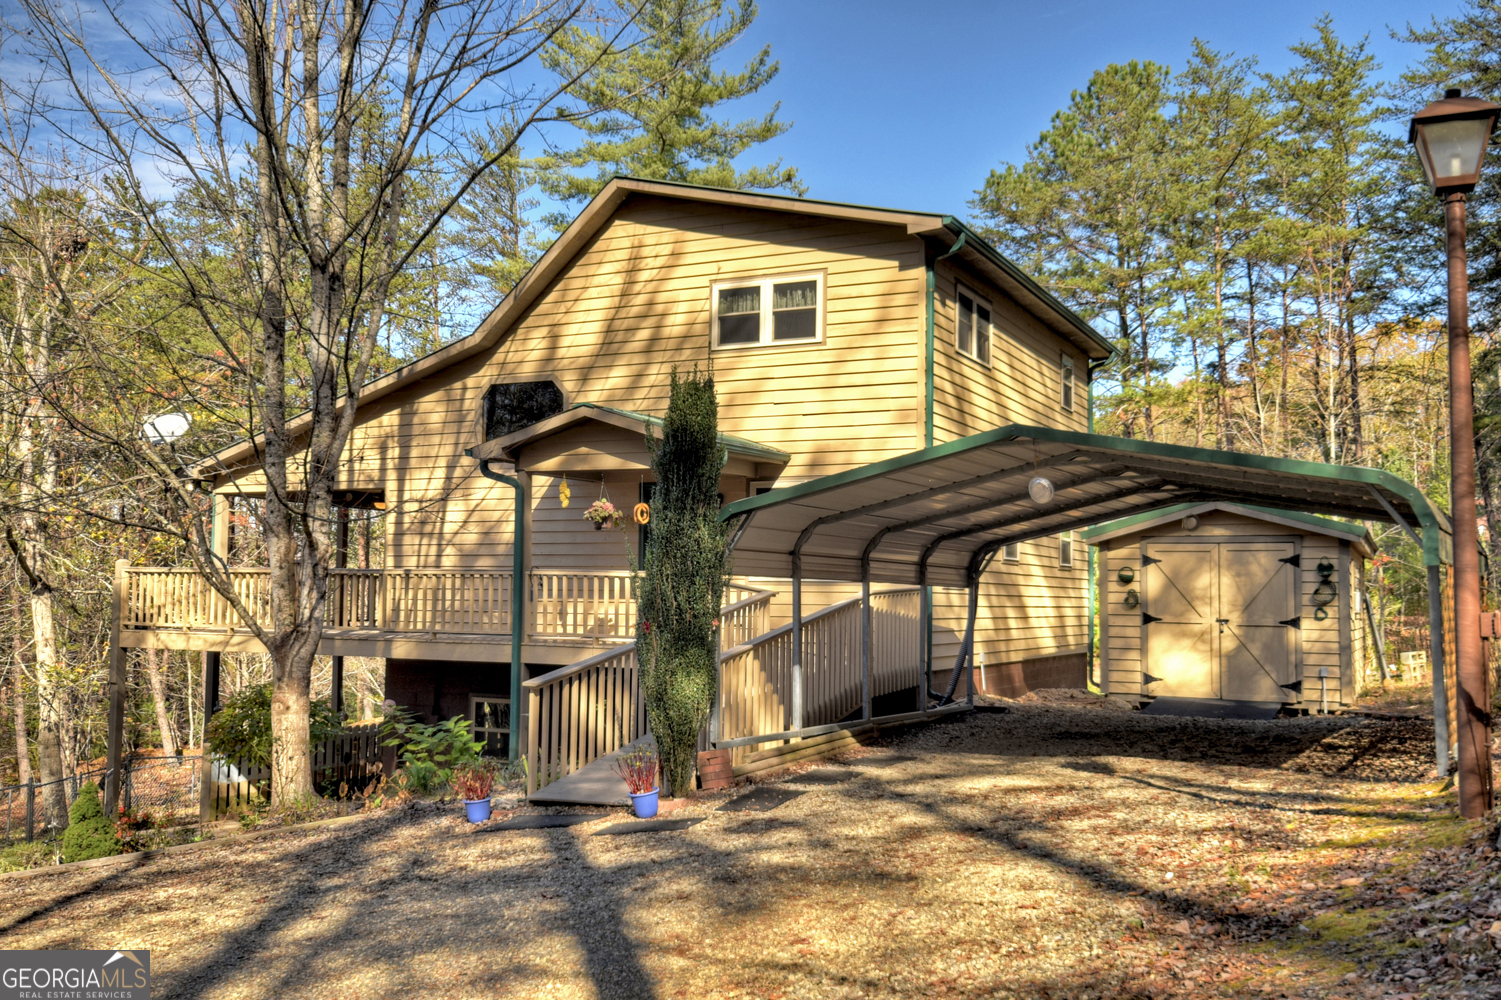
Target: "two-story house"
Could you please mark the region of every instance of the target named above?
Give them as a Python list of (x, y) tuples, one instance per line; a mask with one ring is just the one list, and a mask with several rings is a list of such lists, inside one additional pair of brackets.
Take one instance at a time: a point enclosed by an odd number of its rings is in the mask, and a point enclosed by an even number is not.
[[(536, 677), (627, 643), (635, 635), (628, 560), (650, 529), (651, 472), (643, 434), (665, 410), (671, 369), (712, 371), (728, 457), (721, 482), (725, 502), (917, 450), (1010, 422), (1087, 431), (1089, 371), (1112, 350), (1096, 332), (953, 217), (617, 177), (611, 181), (472, 334), (365, 386), (340, 478), (340, 498), (385, 517), (384, 565), (336, 572), (324, 654), (386, 657), (386, 697), (435, 716), (467, 715), (499, 745), (510, 739), (511, 632), (519, 628), (525, 676)], [(1054, 536), (1007, 546), (984, 575), (976, 639), (983, 691), (1013, 695), (1029, 687), (1084, 683), (1088, 637), (1086, 552), (1076, 539)], [(209, 655), (260, 648), (184, 571), (134, 567), (125, 571), (121, 644), (202, 650)], [(230, 498), (264, 493), (254, 448), (247, 442), (212, 457), (218, 544), (228, 547)], [(757, 612), (739, 622), (740, 637), (784, 623), (789, 612), (786, 581), (738, 578), (729, 599)], [(941, 679), (965, 611), (962, 593), (939, 590), (931, 600), (935, 666)], [(635, 513), (620, 530), (597, 530), (581, 514), (599, 496)], [(848, 583), (803, 586), (803, 607), (835, 604), (856, 593)], [(512, 621), (513, 548), (523, 544), (523, 620)], [(481, 459), (519, 480), (521, 511), (510, 488), (480, 474)], [(257, 587), (254, 569), (245, 569), (246, 594)]]

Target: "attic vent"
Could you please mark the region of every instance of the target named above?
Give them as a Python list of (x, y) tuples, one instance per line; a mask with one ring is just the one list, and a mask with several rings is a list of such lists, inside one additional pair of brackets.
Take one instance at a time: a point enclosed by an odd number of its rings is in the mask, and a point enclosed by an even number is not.
[(561, 412), (564, 408), (563, 393), (553, 381), (535, 381), (492, 385), (487, 391), (482, 402), (482, 417), (485, 441), (501, 437)]

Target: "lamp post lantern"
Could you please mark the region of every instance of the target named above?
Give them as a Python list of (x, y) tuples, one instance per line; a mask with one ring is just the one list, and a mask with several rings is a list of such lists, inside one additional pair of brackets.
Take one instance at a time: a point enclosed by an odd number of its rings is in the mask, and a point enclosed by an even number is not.
[(1445, 205), (1448, 282), (1448, 348), (1451, 427), (1451, 503), (1453, 523), (1454, 618), (1457, 691), (1458, 792), (1461, 814), (1468, 818), (1480, 818), (1493, 805), (1488, 681), (1480, 633), (1480, 596), (1478, 534), (1476, 519), (1476, 460), (1473, 425), (1473, 396), (1468, 325), (1466, 235), (1466, 196), (1476, 185), (1500, 106), (1485, 100), (1463, 97), (1456, 88), (1412, 118), (1408, 140), (1415, 146), (1428, 181)]

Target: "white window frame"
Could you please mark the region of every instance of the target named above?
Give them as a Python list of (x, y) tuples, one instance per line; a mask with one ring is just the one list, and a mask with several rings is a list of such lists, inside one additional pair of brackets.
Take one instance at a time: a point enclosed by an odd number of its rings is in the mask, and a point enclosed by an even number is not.
[[(711, 345), (714, 350), (734, 350), (772, 347), (781, 348), (819, 344), (824, 341), (826, 308), (826, 271), (772, 275), (718, 280), (711, 284), (710, 320)], [(816, 282), (818, 302), (815, 312), (815, 337), (781, 340), (773, 340), (774, 322), (772, 303), (772, 285), (810, 280)], [(718, 308), (721, 290), (759, 286), (761, 307), (760, 318), (760, 339), (754, 342), (739, 344), (720, 344), (719, 339), (719, 321)]]
[(1071, 529), (1059, 533), (1059, 568), (1073, 568), (1073, 547), (1075, 543), (1074, 533)]
[(468, 717), (471, 723), (471, 735), (476, 742), (482, 741), (488, 743), (487, 735), (491, 733), (505, 734), (508, 749), (514, 736), (514, 725), (505, 728), (493, 727), (481, 728), (474, 722), (477, 704), (482, 702), (501, 703), (507, 706), (507, 722), (513, 722), (515, 713), (511, 711), (511, 701), (509, 696), (500, 696), (477, 694), (471, 692), (469, 696), (469, 710)]
[(1066, 353), (1062, 353), (1060, 364), (1060, 406), (1066, 412), (1073, 412), (1077, 387), (1076, 372), (1073, 358)]
[[(996, 328), (994, 304), (990, 298), (979, 294), (971, 287), (956, 282), (954, 332), (956, 353), (988, 370), (995, 366), (996, 342), (995, 332)], [(988, 349), (986, 359), (981, 359), (976, 351), (966, 352), (961, 348), (959, 338), (959, 330), (961, 318), (961, 307), (959, 299), (961, 294), (968, 297), (977, 304), (982, 304), (991, 315), (986, 333)], [(974, 342), (978, 344), (978, 331), (974, 331)]]
[(1020, 561), (1020, 542), (1013, 542), (1004, 544), (1002, 549), (1003, 561), (1009, 563), (1016, 563)]

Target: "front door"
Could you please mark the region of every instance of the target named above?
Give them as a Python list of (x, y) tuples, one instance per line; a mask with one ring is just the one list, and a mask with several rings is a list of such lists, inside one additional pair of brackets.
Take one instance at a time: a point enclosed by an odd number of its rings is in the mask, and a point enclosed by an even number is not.
[(1292, 540), (1227, 540), (1219, 541), (1148, 541), (1143, 543), (1143, 635), (1146, 659), (1143, 692), (1150, 696), (1280, 702), (1286, 697), (1282, 684), (1292, 681), (1296, 660), (1296, 543)]

